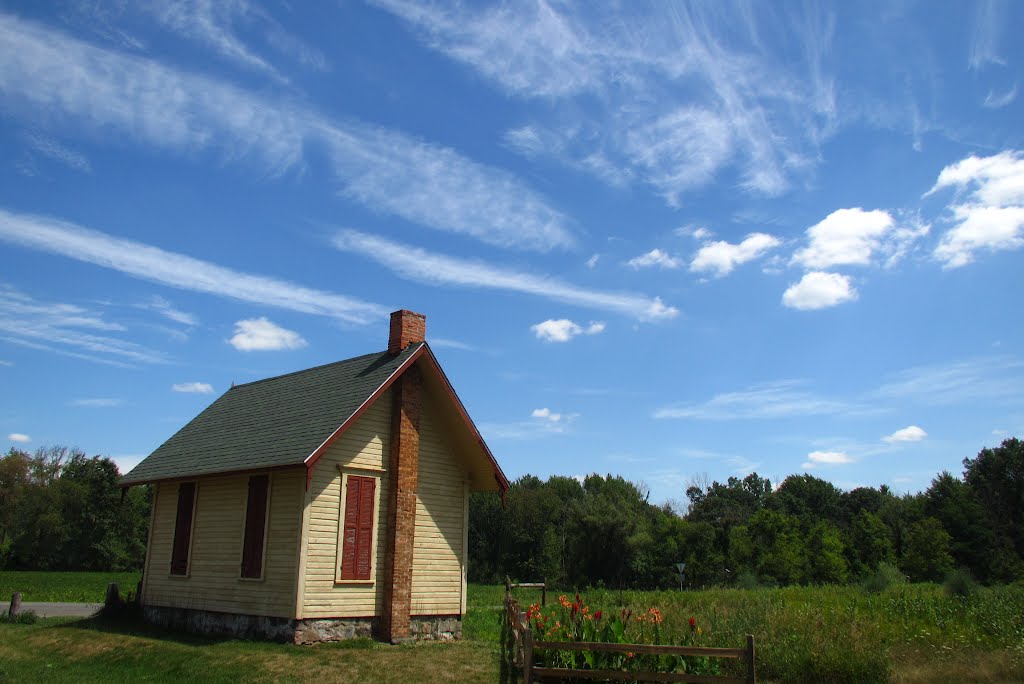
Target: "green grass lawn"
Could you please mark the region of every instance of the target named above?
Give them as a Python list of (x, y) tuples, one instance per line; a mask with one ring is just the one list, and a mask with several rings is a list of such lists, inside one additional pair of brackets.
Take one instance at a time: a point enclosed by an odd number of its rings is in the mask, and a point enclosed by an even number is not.
[(91, 603), (102, 602), (105, 598), (107, 585), (111, 582), (117, 582), (122, 596), (129, 592), (134, 593), (141, 577), (141, 573), (75, 572), (46, 572), (0, 571), (0, 600), (5, 610), (13, 592), (20, 591), (24, 602), (78, 602)]
[[(947, 596), (938, 585), (909, 585), (870, 595), (855, 587), (646, 592), (593, 590), (583, 596), (593, 610), (638, 612), (654, 606), (663, 612), (668, 642), (689, 632), (688, 619), (694, 616), (707, 646), (742, 647), (746, 633), (755, 634), (759, 681), (796, 682), (1024, 682), (1024, 587), (985, 588), (966, 598)], [(306, 647), (184, 636), (135, 624), (114, 625), (97, 619), (77, 622), (45, 620), (32, 625), (0, 624), (0, 681), (162, 681), (201, 680), (306, 681), (318, 679), (369, 682), (453, 681), (480, 682), (510, 681), (502, 668), (498, 645), (504, 587), (471, 585), (461, 643), (392, 647), (365, 641), (352, 644)], [(19, 587), (26, 600), (101, 600), (108, 580), (134, 587), (134, 577), (95, 573), (6, 573), (0, 573), (0, 588)], [(517, 591), (523, 605), (539, 600), (539, 590)], [(557, 604), (558, 591), (549, 594), (548, 605)]]

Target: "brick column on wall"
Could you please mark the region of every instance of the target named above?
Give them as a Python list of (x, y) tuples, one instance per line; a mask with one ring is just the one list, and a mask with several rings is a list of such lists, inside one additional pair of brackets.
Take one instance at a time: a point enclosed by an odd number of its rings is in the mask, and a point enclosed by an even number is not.
[[(422, 396), (422, 376), (419, 369), (413, 365), (392, 386), (393, 402), (389, 454), (388, 528), (385, 555), (384, 609), (381, 618), (381, 630), (384, 640), (394, 642), (410, 637), (411, 589), (417, 494), (421, 406)], [(408, 311), (399, 311), (392, 314), (389, 352), (397, 354), (409, 344), (423, 341), (425, 330), (425, 316)]]

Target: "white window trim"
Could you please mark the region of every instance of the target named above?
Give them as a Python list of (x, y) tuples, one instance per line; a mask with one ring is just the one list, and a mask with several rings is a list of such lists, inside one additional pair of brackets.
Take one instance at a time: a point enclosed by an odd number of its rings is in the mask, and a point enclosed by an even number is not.
[[(248, 474), (245, 480), (245, 503), (242, 520), (242, 530), (239, 550), (238, 575), (238, 580), (242, 582), (263, 582), (265, 578), (267, 555), (267, 545), (270, 523), (271, 500), (273, 485), (273, 477), (271, 472), (258, 472)], [(260, 577), (241, 577), (242, 565), (244, 558), (245, 530), (248, 513), (248, 484), (251, 477), (266, 475), (268, 479), (265, 507), (265, 521), (263, 535), (263, 552), (261, 560)]]
[[(375, 584), (377, 567), (376, 563), (380, 532), (380, 502), (382, 490), (382, 477), (385, 471), (379, 468), (367, 467), (343, 466), (338, 466), (342, 478), (338, 514), (338, 528), (336, 550), (335, 585), (354, 585), (371, 586)], [(348, 480), (350, 475), (362, 477), (370, 477), (376, 480), (374, 491), (373, 529), (370, 556), (370, 568), (369, 579), (342, 579), (342, 566), (344, 543), (344, 518), (347, 495)]]
[(170, 566), (173, 561), (173, 553), (176, 531), (177, 502), (180, 496), (179, 492), (181, 484), (186, 484), (190, 482), (194, 484), (193, 495), (193, 503), (192, 507), (186, 570), (184, 574), (177, 574), (173, 573), (168, 570), (168, 577), (178, 579), (188, 579), (191, 575), (191, 563), (194, 549), (196, 524), (196, 515), (198, 504), (200, 486), (198, 480), (185, 480), (179, 482), (175, 490), (176, 494), (174, 499), (175, 503), (174, 514), (174, 532), (172, 532), (171, 551), (171, 561), (168, 565)]

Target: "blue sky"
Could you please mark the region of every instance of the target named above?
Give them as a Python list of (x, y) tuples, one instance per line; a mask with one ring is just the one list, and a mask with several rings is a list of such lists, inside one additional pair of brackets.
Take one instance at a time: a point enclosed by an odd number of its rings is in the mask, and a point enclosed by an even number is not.
[(1024, 268), (1023, 47), (1011, 28), (1024, 25), (1022, 3), (679, 3), (451, 5), (405, 2), (0, 2), (0, 434), (10, 446), (75, 445), (129, 468), (232, 385), (385, 348), (388, 312), (403, 307), (426, 313), (428, 340), (508, 476), (613, 473), (647, 484), (653, 501), (681, 500), (688, 480), (760, 473), (775, 480), (806, 471), (847, 488), (865, 484), (915, 492), (986, 445), (1024, 433)]

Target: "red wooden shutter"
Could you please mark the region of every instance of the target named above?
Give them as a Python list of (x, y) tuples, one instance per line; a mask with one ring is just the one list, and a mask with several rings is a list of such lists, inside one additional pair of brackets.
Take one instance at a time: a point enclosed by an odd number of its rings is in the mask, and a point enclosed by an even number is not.
[(266, 522), (267, 502), (269, 475), (250, 476), (249, 481), (243, 544), (243, 554), (241, 568), (241, 576), (245, 578), (260, 578), (262, 574)]
[(372, 536), (374, 517), (374, 497), (376, 480), (371, 477), (349, 476), (347, 480), (347, 489), (343, 522), (342, 574), (341, 580), (369, 580), (371, 569)]
[(186, 575), (188, 571), (189, 549), (191, 536), (192, 520), (195, 496), (195, 482), (178, 484), (178, 497), (170, 573), (178, 575)]

